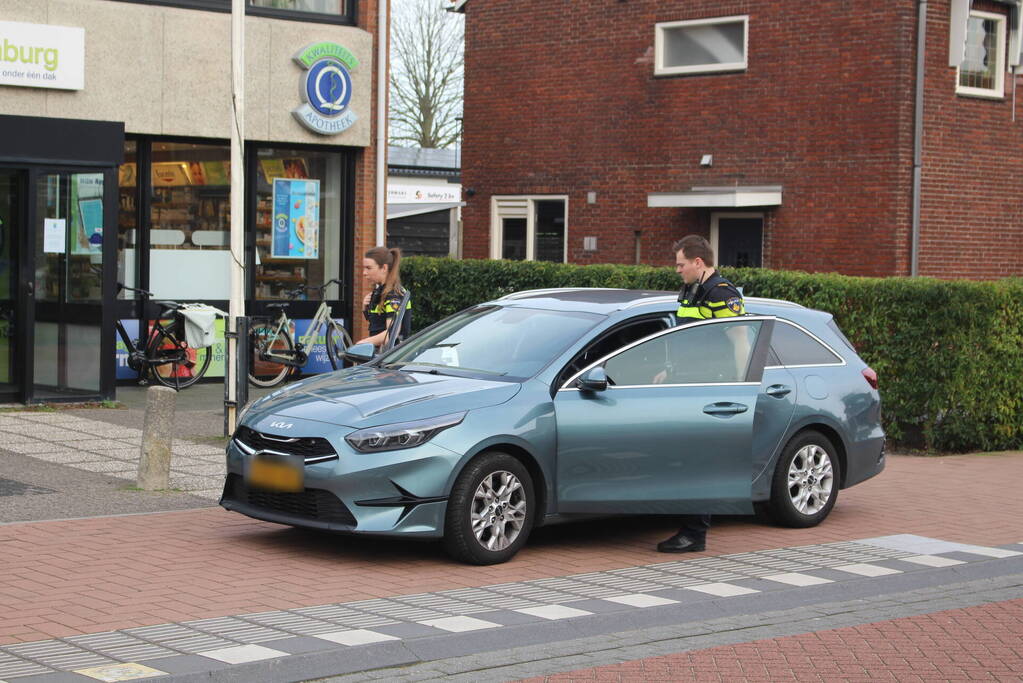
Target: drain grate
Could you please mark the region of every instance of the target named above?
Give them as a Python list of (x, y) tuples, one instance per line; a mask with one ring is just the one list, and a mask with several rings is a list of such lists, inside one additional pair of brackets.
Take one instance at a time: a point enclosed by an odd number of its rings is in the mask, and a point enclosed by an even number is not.
[(50, 489), (9, 479), (0, 478), (0, 497), (31, 495), (54, 493), (57, 491)]

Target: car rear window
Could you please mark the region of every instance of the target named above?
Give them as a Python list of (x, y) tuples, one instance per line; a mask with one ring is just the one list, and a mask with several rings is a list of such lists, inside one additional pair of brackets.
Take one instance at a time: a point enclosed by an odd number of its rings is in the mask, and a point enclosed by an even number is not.
[(834, 319), (828, 321), (828, 326), (836, 335), (851, 351), (856, 352), (854, 345), (851, 342), (840, 329)]
[(782, 364), (787, 366), (804, 365), (829, 365), (842, 363), (842, 359), (818, 341), (794, 325), (785, 321), (778, 320), (774, 328), (771, 343), (771, 347)]

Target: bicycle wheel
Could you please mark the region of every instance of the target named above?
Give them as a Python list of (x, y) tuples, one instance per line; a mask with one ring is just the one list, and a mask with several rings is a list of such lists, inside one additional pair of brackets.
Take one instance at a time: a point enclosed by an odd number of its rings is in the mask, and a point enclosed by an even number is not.
[(208, 370), (213, 355), (211, 347), (197, 348), (189, 347), (184, 338), (183, 324), (178, 320), (167, 328), (157, 327), (152, 331), (146, 349), (146, 361), (153, 379), (162, 385), (179, 390), (190, 386), (200, 379)]
[(340, 367), (343, 367), (344, 359), (344, 354), (348, 347), (352, 344), (352, 340), (345, 328), (335, 321), (332, 320), (327, 323), (326, 346), (327, 354), (333, 369), (336, 370)]
[(294, 353), (293, 343), (287, 331), (283, 329), (275, 335), (276, 326), (269, 322), (254, 322), (249, 333), (250, 353), (249, 379), (252, 384), (262, 387), (272, 387), (284, 381), (292, 367), (278, 360), (264, 357), (268, 353), (278, 353), (283, 356), (293, 357)]

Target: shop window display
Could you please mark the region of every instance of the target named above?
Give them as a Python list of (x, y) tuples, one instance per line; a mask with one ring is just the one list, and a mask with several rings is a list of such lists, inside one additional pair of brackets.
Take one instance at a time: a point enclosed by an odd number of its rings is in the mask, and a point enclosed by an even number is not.
[[(256, 259), (254, 275), (256, 299), (286, 299), (287, 292), (302, 285), (317, 286), (340, 276), (341, 157), (335, 153), (272, 149), (259, 150), (256, 189), (255, 245)], [(326, 291), (328, 300), (341, 298), (335, 284)]]
[(230, 151), (228, 146), (162, 142), (154, 142), (151, 167), (152, 199), (150, 215), (149, 289), (156, 298), (185, 299), (228, 299), (230, 290)]

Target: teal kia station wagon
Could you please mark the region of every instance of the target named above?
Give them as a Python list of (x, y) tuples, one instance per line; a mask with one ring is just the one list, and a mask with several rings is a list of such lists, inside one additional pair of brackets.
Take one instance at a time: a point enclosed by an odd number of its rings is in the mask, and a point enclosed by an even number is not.
[(507, 561), (524, 545), (532, 527), (594, 515), (705, 513), (752, 514), (754, 503), (764, 503), (779, 523), (797, 528), (817, 525), (830, 513), (839, 491), (878, 474), (886, 464), (876, 375), (858, 356), (829, 314), (779, 300), (746, 299), (747, 315), (674, 326), (675, 293), (605, 289), (561, 289), (522, 292), (466, 309), (414, 335), (393, 350), (362, 365), (294, 383), (251, 404), (227, 449), (228, 472), (221, 506), (261, 520), (340, 532), (399, 537), (441, 538), (454, 558), (481, 565)]

